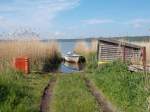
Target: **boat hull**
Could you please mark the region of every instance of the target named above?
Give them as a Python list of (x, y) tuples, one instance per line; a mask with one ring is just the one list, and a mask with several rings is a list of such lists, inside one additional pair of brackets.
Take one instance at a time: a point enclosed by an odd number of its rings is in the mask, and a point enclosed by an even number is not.
[(82, 56), (66, 56), (65, 55), (64, 60), (71, 63), (84, 63), (85, 62), (85, 58)]

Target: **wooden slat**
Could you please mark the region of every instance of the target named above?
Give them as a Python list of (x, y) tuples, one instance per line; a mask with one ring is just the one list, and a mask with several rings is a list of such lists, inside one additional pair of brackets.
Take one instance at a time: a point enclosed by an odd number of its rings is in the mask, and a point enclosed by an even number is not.
[[(122, 45), (118, 44), (118, 45), (113, 44), (104, 42), (105, 43), (101, 42), (100, 41), (98, 52), (99, 50), (99, 54), (98, 55), (100, 56), (98, 56), (101, 61), (103, 60), (104, 61), (112, 61), (118, 59), (123, 59), (123, 56), (125, 56), (125, 60), (130, 60), (134, 58), (139, 59), (139, 58), (141, 55), (140, 49), (138, 50), (134, 48), (124, 46), (125, 48), (124, 50)], [(125, 51), (124, 53), (122, 52)], [(126, 55), (123, 55), (124, 54)]]

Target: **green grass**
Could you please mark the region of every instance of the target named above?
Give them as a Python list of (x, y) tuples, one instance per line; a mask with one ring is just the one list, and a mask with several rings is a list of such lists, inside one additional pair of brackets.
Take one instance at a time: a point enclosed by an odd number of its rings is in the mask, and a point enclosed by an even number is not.
[(103, 91), (106, 96), (113, 104), (117, 106), (118, 110), (122, 112), (148, 112), (148, 110), (147, 97), (150, 96), (150, 90), (147, 89), (149, 83), (148, 82), (146, 83), (144, 82), (150, 78), (150, 75), (146, 75), (143, 73), (132, 73), (127, 70), (127, 65), (119, 62), (114, 62), (114, 63), (106, 65), (97, 69), (93, 72), (86, 75), (90, 78), (89, 79), (93, 80), (93, 81), (98, 88)]
[(49, 76), (43, 76), (36, 74), (30, 74), (29, 76), (25, 77), (24, 77), (22, 73), (17, 72), (10, 70), (6, 70), (5, 72), (1, 72), (0, 75), (0, 112), (37, 112), (39, 111), (39, 107), (41, 98), (42, 92), (47, 84), (49, 79)]
[[(118, 110), (120, 112), (149, 112), (147, 107), (148, 107), (147, 99), (150, 95), (150, 74), (136, 73), (132, 73), (127, 70), (127, 65), (120, 62), (116, 62), (102, 66), (97, 68), (96, 62), (97, 64), (96, 58), (94, 53), (87, 57), (87, 68), (83, 74), (86, 74), (87, 77), (94, 82), (95, 86), (103, 92), (104, 94), (113, 104)], [(42, 93), (49, 80), (52, 76), (48, 75), (31, 74), (25, 78), (22, 73), (18, 72), (8, 69), (6, 69), (5, 72), (0, 72), (0, 112), (38, 112), (39, 110), (40, 102)], [(99, 112), (99, 107), (95, 99), (88, 90), (83, 79), (81, 77), (82, 73), (75, 73), (71, 74), (57, 74), (57, 81), (55, 86), (51, 104), (49, 104), (52, 112)]]
[(97, 103), (96, 102), (94, 98), (88, 90), (85, 85), (84, 81), (81, 79), (79, 74), (72, 74), (68, 75), (62, 75), (58, 76), (58, 78), (56, 86), (54, 91), (54, 95), (52, 105), (52, 112), (99, 112)]

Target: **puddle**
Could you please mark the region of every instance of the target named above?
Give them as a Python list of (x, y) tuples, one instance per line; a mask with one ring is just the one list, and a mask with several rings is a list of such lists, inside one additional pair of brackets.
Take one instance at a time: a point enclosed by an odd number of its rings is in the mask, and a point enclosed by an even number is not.
[(59, 69), (59, 72), (63, 73), (67, 73), (78, 72), (84, 70), (85, 66), (85, 64), (72, 63), (66, 62), (62, 62)]

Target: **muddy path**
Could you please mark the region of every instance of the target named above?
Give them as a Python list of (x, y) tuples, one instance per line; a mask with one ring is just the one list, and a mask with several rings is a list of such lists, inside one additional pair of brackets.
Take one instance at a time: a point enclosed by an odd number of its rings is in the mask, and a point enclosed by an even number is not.
[(87, 77), (83, 76), (82, 75), (83, 80), (84, 80), (87, 87), (91, 93), (95, 98), (99, 105), (101, 111), (104, 112), (118, 112), (115, 110), (117, 109), (113, 107), (115, 106), (111, 106), (113, 105), (106, 99), (101, 91), (96, 88), (92, 82), (93, 81), (90, 81)]
[(40, 106), (40, 112), (48, 112), (49, 109), (50, 111), (50, 103), (52, 99), (53, 91), (57, 78), (56, 76), (52, 76), (52, 77), (49, 82), (47, 86), (45, 88), (41, 99)]

